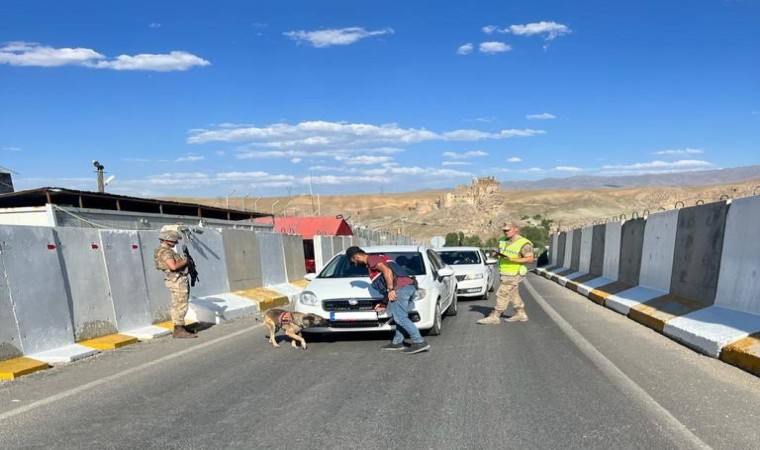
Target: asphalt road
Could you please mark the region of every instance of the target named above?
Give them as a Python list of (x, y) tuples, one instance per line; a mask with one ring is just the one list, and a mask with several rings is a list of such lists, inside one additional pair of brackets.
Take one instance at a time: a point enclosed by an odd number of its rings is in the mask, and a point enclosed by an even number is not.
[(0, 385), (0, 448), (75, 448), (79, 449), (220, 448), (317, 449), (321, 448), (488, 449), (521, 448), (561, 449), (576, 448), (760, 448), (760, 379), (693, 352), (617, 314), (532, 274), (522, 288), (531, 322), (485, 326), (474, 324), (488, 310), (488, 301), (461, 301), (458, 316), (445, 318), (442, 336), (428, 338), (433, 350), (416, 356), (378, 350), (389, 335), (375, 334), (317, 340), (305, 351), (284, 346), (275, 350), (267, 343), (265, 330), (251, 318), (207, 329), (198, 340), (163, 339), (130, 347)]

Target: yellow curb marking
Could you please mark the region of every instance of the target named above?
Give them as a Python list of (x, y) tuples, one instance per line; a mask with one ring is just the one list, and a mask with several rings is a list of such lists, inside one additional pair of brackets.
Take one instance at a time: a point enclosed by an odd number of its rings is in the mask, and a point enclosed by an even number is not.
[[(165, 321), (167, 322), (163, 322), (155, 324), (155, 326), (156, 326), (167, 329), (171, 331), (173, 331), (174, 325), (172, 321)], [(190, 321), (186, 320), (185, 323), (186, 326), (191, 326), (199, 323), (196, 321)]]
[(302, 288), (306, 288), (306, 287), (309, 283), (309, 281), (304, 279), (305, 280), (299, 280), (291, 281), (290, 283), (298, 287)]
[(738, 367), (757, 376), (760, 376), (760, 333), (758, 333), (735, 342), (723, 348), (720, 354), (719, 358), (723, 361)]
[(631, 308), (628, 315), (629, 318), (661, 333), (663, 332), (666, 322), (676, 317), (682, 316), (709, 306), (698, 301), (676, 296), (671, 294), (667, 294), (656, 298)]
[(44, 362), (25, 357), (18, 357), (0, 362), (0, 380), (12, 380), (21, 376), (49, 368), (48, 364)]
[(138, 338), (119, 334), (113, 334), (78, 342), (78, 344), (88, 347), (100, 350), (112, 350), (136, 343), (138, 342)]
[(262, 287), (255, 288), (234, 292), (234, 294), (251, 300), (257, 303), (260, 311), (264, 311), (281, 306), (289, 305), (290, 302), (287, 296), (275, 291)]

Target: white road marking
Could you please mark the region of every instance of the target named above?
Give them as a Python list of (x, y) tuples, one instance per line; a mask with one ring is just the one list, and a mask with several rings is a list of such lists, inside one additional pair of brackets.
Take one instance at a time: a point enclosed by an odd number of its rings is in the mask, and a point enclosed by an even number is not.
[(527, 277), (524, 282), (526, 288), (534, 298), (538, 304), (557, 325), (561, 330), (601, 372), (623, 392), (646, 411), (653, 416), (655, 422), (661, 424), (670, 431), (685, 444), (697, 449), (710, 449), (711, 447), (706, 444), (643, 389), (623, 372), (612, 362), (600, 352), (569, 323), (547, 303), (531, 284)]
[(7, 412), (0, 414), (0, 421), (29, 411), (69, 397), (107, 383), (111, 382), (153, 366), (161, 364), (216, 344), (255, 330), (264, 325), (255, 325), (201, 344), (160, 358), (97, 380), (34, 402)]

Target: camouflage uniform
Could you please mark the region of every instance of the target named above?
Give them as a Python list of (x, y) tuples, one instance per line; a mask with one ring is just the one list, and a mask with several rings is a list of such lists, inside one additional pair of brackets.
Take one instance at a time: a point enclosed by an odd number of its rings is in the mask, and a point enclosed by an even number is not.
[(185, 326), (184, 318), (189, 308), (189, 286), (188, 282), (187, 269), (183, 269), (176, 272), (171, 271), (165, 264), (165, 260), (172, 259), (179, 261), (184, 259), (171, 249), (161, 246), (154, 250), (154, 260), (156, 268), (165, 273), (165, 284), (170, 291), (171, 301), (171, 313), (172, 321), (175, 326)]
[[(500, 278), (501, 284), (496, 294), (496, 304), (495, 309), (500, 315), (509, 308), (510, 302), (516, 310), (520, 310), (524, 308), (524, 303), (521, 298), (519, 292), (519, 285), (523, 280), (526, 275), (512, 275), (500, 274)], [(533, 249), (531, 244), (525, 244), (520, 251), (520, 257), (523, 258), (533, 254)]]

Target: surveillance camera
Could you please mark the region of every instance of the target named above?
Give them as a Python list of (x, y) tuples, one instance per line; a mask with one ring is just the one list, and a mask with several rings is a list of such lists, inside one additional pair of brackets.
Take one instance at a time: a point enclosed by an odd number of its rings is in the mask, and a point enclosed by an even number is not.
[(97, 161), (98, 160), (93, 160), (92, 164), (96, 169), (100, 170), (104, 169), (104, 166)]

